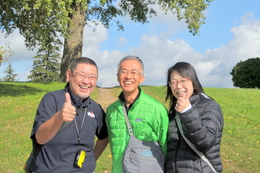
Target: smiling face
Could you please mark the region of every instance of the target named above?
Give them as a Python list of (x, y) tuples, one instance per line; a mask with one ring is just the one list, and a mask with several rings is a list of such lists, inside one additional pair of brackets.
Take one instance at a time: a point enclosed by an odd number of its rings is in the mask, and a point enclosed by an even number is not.
[(142, 67), (139, 61), (131, 59), (132, 60), (126, 60), (121, 63), (117, 77), (119, 83), (122, 89), (124, 94), (138, 94), (138, 86), (143, 82), (145, 77), (144, 76), (142, 73), (143, 71)]
[(98, 76), (97, 68), (93, 65), (84, 63), (79, 63), (75, 69), (76, 70), (72, 71), (69, 68), (67, 71), (67, 80), (69, 83), (70, 90), (77, 96), (81, 99), (85, 99), (90, 96), (90, 95), (94, 90), (96, 86), (97, 78), (93, 78), (93, 76)]
[(181, 97), (188, 98), (192, 95), (194, 90), (193, 85), (191, 80), (183, 77), (176, 71), (173, 71), (170, 78), (170, 82), (174, 83), (175, 84), (171, 84), (171, 89), (173, 94), (176, 99), (179, 99)]

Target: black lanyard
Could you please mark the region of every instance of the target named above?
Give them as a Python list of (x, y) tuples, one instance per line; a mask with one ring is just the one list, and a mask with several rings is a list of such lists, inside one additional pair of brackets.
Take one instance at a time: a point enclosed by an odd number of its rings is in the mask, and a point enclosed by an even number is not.
[(78, 124), (76, 121), (76, 118), (74, 118), (74, 120), (75, 124), (78, 137), (78, 145), (80, 145), (80, 133), (83, 127), (84, 122), (87, 109), (87, 108), (84, 109), (84, 113), (83, 118), (80, 129), (79, 131)]

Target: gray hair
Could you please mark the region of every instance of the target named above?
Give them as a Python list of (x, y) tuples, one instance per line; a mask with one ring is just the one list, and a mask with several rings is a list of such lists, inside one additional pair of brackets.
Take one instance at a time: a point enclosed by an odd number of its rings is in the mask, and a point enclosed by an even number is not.
[(129, 56), (127, 56), (122, 59), (121, 60), (118, 65), (117, 67), (117, 71), (119, 72), (121, 64), (125, 61), (128, 60), (136, 60), (140, 63), (142, 70), (141, 74), (142, 73), (143, 75), (144, 71), (144, 65), (142, 61), (139, 57), (135, 56), (127, 55)]

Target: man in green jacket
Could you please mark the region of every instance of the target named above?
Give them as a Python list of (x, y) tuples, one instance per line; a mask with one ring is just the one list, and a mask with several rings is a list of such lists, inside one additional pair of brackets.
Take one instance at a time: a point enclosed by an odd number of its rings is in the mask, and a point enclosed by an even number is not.
[(122, 90), (121, 94), (119, 95), (119, 99), (112, 104), (107, 108), (106, 115), (106, 122), (108, 127), (108, 131), (110, 146), (112, 154), (113, 161), (112, 170), (113, 173), (122, 173), (122, 163), (124, 155), (125, 150), (128, 144), (129, 136), (122, 107), (122, 102), (124, 106), (125, 106), (128, 118), (133, 129), (134, 135), (138, 139), (143, 141), (147, 141), (151, 142), (158, 141), (159, 144), (163, 153), (166, 155), (166, 143), (168, 124), (168, 117), (166, 108), (160, 103), (151, 97), (145, 94), (139, 86), (145, 79), (143, 62), (140, 58), (133, 56), (127, 56), (120, 61), (117, 68), (118, 71), (117, 76), (118, 81)]

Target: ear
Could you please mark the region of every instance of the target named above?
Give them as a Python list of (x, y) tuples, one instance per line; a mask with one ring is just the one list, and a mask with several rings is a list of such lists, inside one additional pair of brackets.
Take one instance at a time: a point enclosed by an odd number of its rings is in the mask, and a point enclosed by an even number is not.
[(120, 77), (118, 73), (116, 74), (117, 76), (117, 80), (119, 83), (120, 80), (119, 79)]
[(66, 81), (69, 82), (72, 75), (72, 72), (69, 68), (66, 73)]
[(143, 83), (144, 79), (145, 81), (145, 77), (146, 76), (142, 75), (140, 80), (140, 84)]

